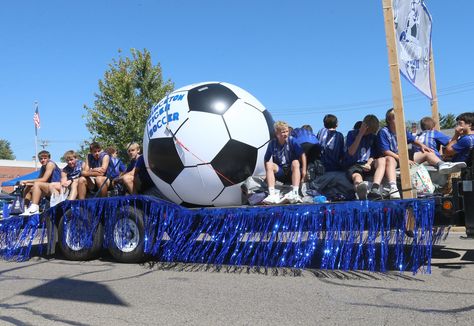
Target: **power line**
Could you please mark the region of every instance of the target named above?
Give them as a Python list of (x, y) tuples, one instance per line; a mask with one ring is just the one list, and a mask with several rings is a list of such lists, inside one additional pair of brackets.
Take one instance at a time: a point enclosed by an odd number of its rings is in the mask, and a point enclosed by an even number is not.
[[(369, 101), (358, 102), (342, 104), (314, 107), (316, 106), (308, 107), (300, 107), (272, 109), (270, 110), (272, 113), (287, 116), (304, 115), (317, 113), (336, 112), (343, 112), (360, 110), (374, 108), (382, 106), (385, 108), (392, 103), (392, 98), (386, 98), (384, 99), (380, 99)], [(451, 86), (438, 90), (438, 97), (442, 97), (462, 93), (474, 91), (474, 82), (468, 82)], [(427, 98), (417, 93), (404, 96), (404, 102), (415, 102), (423, 100)]]

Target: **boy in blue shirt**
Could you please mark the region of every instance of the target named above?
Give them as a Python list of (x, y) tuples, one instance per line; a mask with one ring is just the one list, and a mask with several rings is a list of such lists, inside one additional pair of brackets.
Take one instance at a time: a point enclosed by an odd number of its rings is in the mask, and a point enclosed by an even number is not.
[(467, 112), (461, 114), (456, 118), (457, 124), (454, 135), (445, 148), (444, 153), (446, 156), (451, 157), (453, 162), (468, 162), (470, 158), (469, 156), (474, 146), (474, 112)]
[(41, 165), (40, 173), (38, 179), (24, 180), (19, 183), (25, 187), (24, 193), (25, 207), (29, 205), (29, 207), (20, 215), (25, 216), (35, 215), (39, 213), (39, 203), (42, 196), (46, 196), (51, 194), (51, 184), (59, 184), (61, 176), (61, 171), (55, 162), (51, 160), (51, 156), (49, 152), (45, 150), (38, 152), (38, 158)]
[(88, 155), (79, 179), (78, 188), (78, 199), (85, 199), (88, 188), (89, 190), (100, 189), (100, 197), (106, 197), (110, 182), (106, 175), (109, 167), (110, 157), (107, 153), (103, 151), (101, 145), (96, 142), (90, 143), (90, 153)]
[(77, 154), (73, 150), (69, 150), (63, 156), (67, 164), (62, 170), (61, 175), (61, 182), (60, 187), (55, 188), (54, 190), (57, 194), (61, 190), (61, 186), (69, 189), (68, 200), (74, 200), (77, 198), (78, 190), (78, 181), (81, 175), (82, 170), (83, 166), (83, 162), (77, 159)]
[(344, 154), (344, 135), (336, 130), (338, 123), (337, 117), (331, 114), (327, 114), (323, 119), (324, 127), (318, 132), (317, 137), (319, 141), (321, 150), (321, 161), (326, 171), (338, 171), (342, 170), (342, 161)]
[[(395, 115), (392, 107), (392, 109), (387, 110), (386, 117), (387, 126), (381, 129), (378, 134), (377, 144), (378, 148), (378, 156), (386, 156), (386, 176), (390, 185), (390, 199), (400, 199), (400, 195), (396, 183), (396, 169), (399, 163), (398, 146), (396, 135)], [(438, 157), (436, 155), (433, 150), (414, 138), (412, 134), (405, 130), (408, 143), (412, 143), (420, 148), (419, 154), (417, 154), (416, 163), (422, 163), (426, 161), (431, 165), (438, 167), (439, 173), (446, 174), (459, 171), (467, 165), (464, 163), (458, 163), (444, 162)], [(409, 159), (409, 164), (411, 165), (415, 163), (415, 162)]]
[[(441, 154), (439, 152), (441, 145), (446, 146), (450, 139), (448, 136), (435, 129), (435, 121), (430, 117), (425, 117), (420, 120), (420, 127), (422, 131), (414, 138), (428, 147), (431, 148), (438, 157), (441, 158)], [(417, 153), (421, 153), (419, 148), (415, 146), (414, 151), (415, 151), (414, 156), (414, 160), (417, 161)]]
[(312, 127), (309, 125), (304, 125), (300, 128), (297, 128), (291, 131), (291, 136), (295, 138), (296, 142), (300, 145), (306, 154), (307, 162), (314, 162), (320, 155), (319, 141), (313, 131)]
[(124, 185), (126, 189), (129, 194), (135, 194), (136, 192), (134, 189), (134, 180), (135, 172), (137, 161), (140, 156), (140, 145), (134, 142), (130, 144), (127, 148), (127, 152), (130, 159), (130, 163), (126, 167), (125, 171), (113, 180), (113, 184), (119, 183)]
[[(291, 203), (301, 203), (302, 199), (299, 195), (299, 190), (300, 182), (306, 178), (306, 156), (303, 150), (293, 137), (289, 137), (289, 129), (288, 124), (282, 121), (278, 121), (274, 124), (275, 136), (277, 138), (272, 139), (268, 145), (264, 158), (266, 174), (266, 180), (270, 194), (262, 202), (266, 204), (278, 204), (287, 201)], [(284, 183), (291, 181), (292, 187), (292, 191), (285, 195), (282, 201), (275, 190), (275, 181), (276, 179)]]
[(373, 182), (371, 190), (371, 194), (375, 197), (380, 197), (380, 185), (385, 173), (385, 157), (375, 159), (376, 143), (377, 138), (376, 134), (379, 128), (379, 120), (373, 115), (367, 115), (363, 120), (358, 129), (351, 130), (347, 135), (346, 142), (347, 149), (345, 159), (345, 165), (348, 167), (347, 172), (348, 177), (354, 185), (358, 200), (367, 200), (368, 186), (364, 181), (364, 177), (373, 176)]
[(434, 152), (423, 152), (418, 148), (414, 146), (414, 161), (417, 163), (427, 162), (431, 165), (437, 167), (440, 174), (447, 174), (455, 172), (459, 172), (462, 168), (466, 167), (466, 163), (459, 161), (449, 162), (441, 159), (441, 155), (439, 152), (440, 145), (447, 146), (451, 138), (434, 129), (435, 123), (433, 119), (429, 117), (425, 117), (420, 121), (420, 125), (422, 132), (416, 136), (416, 140), (430, 148)]

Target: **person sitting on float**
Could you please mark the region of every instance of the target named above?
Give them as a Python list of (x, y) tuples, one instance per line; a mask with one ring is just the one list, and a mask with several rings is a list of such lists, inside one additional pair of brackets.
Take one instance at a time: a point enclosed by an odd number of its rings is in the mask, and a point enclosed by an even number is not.
[(101, 144), (94, 142), (90, 144), (90, 154), (88, 154), (87, 159), (84, 164), (84, 165), (78, 185), (78, 199), (86, 199), (87, 190), (94, 191), (100, 190), (99, 195), (106, 198), (108, 189), (111, 183), (110, 179), (106, 176), (107, 174), (110, 158), (108, 154), (102, 150)]
[(366, 115), (357, 129), (352, 130), (347, 134), (346, 141), (347, 149), (345, 159), (345, 164), (347, 167), (347, 176), (354, 186), (358, 200), (366, 200), (368, 196), (368, 189), (367, 183), (363, 181), (369, 176), (373, 176), (373, 182), (369, 193), (369, 197), (376, 199), (381, 198), (380, 190), (380, 186), (385, 173), (385, 157), (375, 158), (377, 132), (379, 128), (379, 121), (375, 115)]
[[(286, 202), (295, 203), (301, 203), (302, 200), (299, 194), (299, 189), (301, 181), (306, 179), (307, 167), (306, 156), (303, 150), (293, 137), (289, 136), (289, 127), (287, 123), (282, 121), (278, 121), (274, 124), (275, 138), (270, 141), (265, 154), (264, 159), (266, 174), (266, 180), (268, 187), (269, 195), (263, 201), (264, 204), (278, 204)], [(291, 182), (292, 190), (281, 199), (275, 188), (276, 180), (286, 183)]]
[(39, 213), (39, 203), (42, 197), (50, 195), (51, 193), (50, 185), (53, 183), (59, 184), (61, 175), (61, 171), (55, 162), (51, 160), (51, 156), (49, 152), (45, 150), (38, 152), (38, 158), (41, 165), (39, 176), (37, 179), (27, 180), (20, 181), (20, 185), (25, 186), (24, 194), (25, 204), (26, 210), (20, 215), (25, 216), (35, 215)]
[(135, 194), (134, 187), (134, 182), (135, 172), (137, 161), (140, 156), (140, 145), (135, 142), (130, 144), (129, 145), (127, 151), (130, 161), (125, 170), (119, 177), (113, 179), (113, 184), (120, 184), (124, 185), (128, 194)]
[(470, 156), (474, 147), (474, 112), (467, 112), (459, 115), (456, 119), (457, 123), (454, 134), (452, 138), (447, 145), (444, 150), (444, 156), (451, 158), (451, 162), (461, 162), (468, 163), (471, 158)]
[(60, 185), (52, 185), (52, 193), (57, 194), (61, 191), (61, 187), (66, 189), (69, 191), (67, 199), (70, 200), (75, 200), (78, 195), (78, 181), (81, 175), (82, 170), (83, 166), (83, 162), (77, 159), (77, 155), (74, 150), (70, 150), (65, 153), (63, 157), (67, 165), (62, 169), (61, 174), (61, 180)]

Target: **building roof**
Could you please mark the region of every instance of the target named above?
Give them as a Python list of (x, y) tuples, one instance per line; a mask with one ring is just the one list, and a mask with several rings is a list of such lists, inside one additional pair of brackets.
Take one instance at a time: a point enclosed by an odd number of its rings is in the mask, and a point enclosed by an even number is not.
[[(6, 160), (0, 159), (0, 167), (14, 167), (31, 168), (35, 168), (35, 161), (30, 161), (10, 160)], [(62, 168), (66, 166), (66, 163), (61, 162), (57, 162), (55, 163), (59, 166), (58, 167)], [(40, 167), (40, 163), (38, 162), (37, 161), (37, 165), (38, 169)]]

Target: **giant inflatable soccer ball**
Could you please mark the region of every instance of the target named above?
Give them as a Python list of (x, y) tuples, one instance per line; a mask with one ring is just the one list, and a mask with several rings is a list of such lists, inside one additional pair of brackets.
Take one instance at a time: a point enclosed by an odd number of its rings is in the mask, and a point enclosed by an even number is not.
[(173, 92), (153, 107), (147, 122), (144, 135), (144, 155), (149, 174), (157, 187), (167, 198), (178, 204), (212, 206), (239, 205), (242, 197), (241, 184), (250, 176), (264, 174), (263, 158), (273, 130), (273, 120), (270, 114), (258, 100), (246, 91), (234, 85), (221, 82), (206, 82), (183, 87)]

